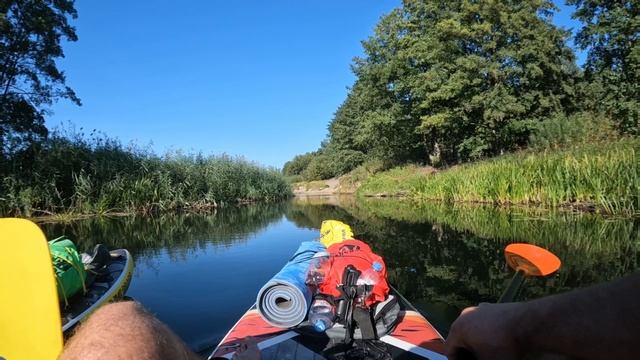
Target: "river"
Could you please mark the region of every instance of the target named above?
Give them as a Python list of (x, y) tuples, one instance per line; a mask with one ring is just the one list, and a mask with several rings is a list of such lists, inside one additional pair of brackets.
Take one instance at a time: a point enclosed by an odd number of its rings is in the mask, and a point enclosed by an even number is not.
[(510, 242), (525, 242), (544, 246), (558, 255), (563, 261), (562, 269), (551, 278), (528, 280), (521, 299), (529, 299), (607, 280), (632, 272), (640, 267), (640, 221), (636, 219), (611, 219), (596, 215), (519, 208), (501, 209), (485, 206), (455, 206), (428, 203), (421, 205), (399, 200), (360, 200), (346, 198), (298, 198), (289, 202), (224, 208), (210, 214), (176, 214), (153, 217), (103, 217), (65, 223), (41, 224), (49, 239), (65, 234), (76, 242), (80, 250), (87, 250), (101, 242), (112, 248), (127, 248), (135, 258), (135, 270), (127, 295), (137, 300), (169, 326), (194, 349), (201, 352), (214, 346), (235, 322), (253, 303), (260, 287), (279, 270), (301, 241), (317, 239), (319, 226), (324, 219), (338, 219), (353, 225), (355, 236), (367, 242), (387, 261), (390, 281), (444, 334), (462, 308), (484, 301), (495, 301), (512, 275), (504, 264), (503, 249)]

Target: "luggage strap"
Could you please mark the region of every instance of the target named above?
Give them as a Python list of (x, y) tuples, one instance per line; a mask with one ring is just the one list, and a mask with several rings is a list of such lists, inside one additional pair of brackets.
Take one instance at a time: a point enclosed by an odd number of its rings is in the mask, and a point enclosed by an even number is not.
[(343, 273), (342, 284), (338, 287), (342, 295), (342, 299), (339, 301), (338, 312), (338, 316), (343, 319), (345, 327), (345, 336), (344, 341), (347, 345), (352, 342), (356, 325), (360, 329), (363, 340), (373, 340), (377, 338), (374, 321), (370, 309), (356, 304), (355, 299), (359, 296), (365, 296), (371, 291), (372, 285), (357, 285), (357, 281), (362, 272), (350, 265), (345, 268)]
[(365, 308), (357, 306), (353, 313), (353, 317), (361, 332), (363, 340), (373, 340), (377, 339), (374, 325), (370, 309)]

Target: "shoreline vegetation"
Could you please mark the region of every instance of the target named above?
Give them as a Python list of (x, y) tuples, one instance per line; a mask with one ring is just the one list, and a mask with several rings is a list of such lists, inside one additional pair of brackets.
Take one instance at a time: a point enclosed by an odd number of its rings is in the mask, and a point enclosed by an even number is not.
[[(551, 1), (525, 1), (516, 2), (404, 2), (380, 20), (371, 35), (363, 41), (363, 54), (352, 62), (355, 81), (329, 123), (327, 136), (316, 151), (296, 155), (283, 166), (283, 173), (294, 185), (294, 193), (315, 195), (347, 193), (356, 187), (358, 196), (407, 197), (417, 202), (438, 201), (449, 203), (484, 203), (502, 206), (528, 206), (565, 209), (620, 216), (640, 216), (640, 182), (638, 154), (640, 141), (640, 44), (635, 37), (640, 27), (629, 20), (638, 17), (630, 7), (588, 0), (567, 2), (576, 7), (572, 17), (580, 23), (572, 33), (554, 23), (553, 17), (557, 9)], [(576, 63), (575, 49), (583, 50), (586, 56), (583, 64)], [(624, 34), (613, 29), (628, 29)]]
[(209, 155), (174, 152), (160, 156), (149, 150), (134, 145), (124, 146), (117, 140), (94, 132), (89, 136), (72, 131), (67, 133), (54, 132), (45, 139), (19, 150), (4, 158), (0, 168), (3, 172), (0, 184), (0, 215), (5, 216), (17, 216), (35, 218), (45, 216), (52, 219), (69, 220), (95, 215), (117, 215), (137, 213), (147, 214), (168, 211), (210, 211), (221, 206), (263, 201), (267, 202), (285, 199), (292, 195), (290, 187), (278, 170), (264, 167), (242, 158), (225, 155)]
[[(611, 215), (640, 216), (640, 138), (624, 138), (614, 141), (579, 144), (562, 149), (551, 149), (529, 150), (439, 170), (410, 164), (367, 175), (364, 170), (359, 169), (333, 181), (334, 194), (341, 194), (342, 182), (352, 185), (346, 193), (353, 193), (353, 179), (358, 178), (355, 192), (358, 197), (404, 197), (418, 203), (434, 201), (448, 203), (482, 203), (500, 206), (525, 206), (549, 208), (560, 208)], [(296, 195), (326, 195), (327, 191), (317, 194), (313, 193), (313, 189), (323, 187), (320, 181), (314, 181), (312, 190), (305, 192), (306, 183), (295, 183)]]
[(585, 144), (557, 151), (521, 152), (458, 166), (424, 175), (419, 167), (409, 165), (392, 169), (372, 176), (358, 190), (358, 196), (387, 196), (391, 194), (400, 194), (416, 201), (441, 201), (449, 203), (488, 203), (496, 205), (527, 205), (547, 207), (563, 207), (584, 211), (614, 215), (640, 216), (640, 176), (639, 167), (640, 139), (633, 138), (598, 144)]

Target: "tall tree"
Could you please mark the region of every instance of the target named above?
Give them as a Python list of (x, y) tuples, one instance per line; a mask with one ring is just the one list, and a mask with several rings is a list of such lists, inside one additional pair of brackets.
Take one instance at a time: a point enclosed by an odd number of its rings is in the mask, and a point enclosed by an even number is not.
[(55, 60), (64, 56), (61, 44), (61, 40), (74, 41), (78, 40), (74, 29), (67, 20), (78, 16), (72, 0), (0, 0), (0, 155), (3, 159), (8, 152), (23, 149), (39, 138), (46, 137), (47, 131), (43, 121), (48, 107), (57, 99), (67, 98), (80, 106), (80, 101), (72, 89), (65, 85), (65, 74), (58, 69)]
[(585, 66), (585, 76), (590, 85), (591, 93), (594, 97), (591, 105), (597, 110), (604, 110), (619, 126), (622, 131), (640, 135), (640, 3), (636, 0), (625, 1), (601, 0), (568, 0), (568, 4), (575, 5), (577, 9), (573, 16), (582, 22), (583, 26), (577, 34), (576, 43), (582, 50), (588, 50), (587, 60)]
[(574, 81), (577, 71), (572, 50), (565, 45), (569, 33), (552, 25), (551, 16), (556, 7), (548, 0), (427, 1), (405, 0), (404, 5), (408, 36), (416, 38), (406, 49), (407, 57), (417, 67), (423, 70), (418, 76), (408, 79), (415, 98), (419, 100), (416, 115), (422, 119), (421, 129), (448, 161), (458, 161), (498, 154), (525, 145), (535, 123), (559, 113), (571, 106)]
[(352, 67), (357, 79), (347, 98), (338, 110), (329, 127), (331, 147), (355, 150), (366, 154), (370, 158), (382, 160), (391, 163), (422, 160), (424, 152), (422, 136), (414, 130), (420, 123), (420, 119), (411, 116), (412, 101), (409, 89), (405, 87), (398, 87), (403, 77), (408, 77), (411, 70), (397, 54), (403, 43), (404, 21), (400, 8), (381, 18), (375, 29), (374, 35), (362, 43), (364, 49), (365, 57), (355, 59)]
[(363, 42), (365, 57), (355, 59), (354, 70), (357, 80), (347, 99), (338, 111), (330, 126), (330, 144), (339, 144), (377, 158), (411, 161), (419, 160), (435, 162), (437, 157), (449, 163), (498, 154), (526, 145), (530, 133), (538, 122), (573, 109), (575, 80), (579, 74), (572, 51), (566, 44), (569, 33), (553, 25), (551, 17), (555, 8), (550, 0), (488, 0), (484, 1), (454, 0), (444, 2), (436, 0), (404, 0), (402, 6), (380, 20), (372, 37)]

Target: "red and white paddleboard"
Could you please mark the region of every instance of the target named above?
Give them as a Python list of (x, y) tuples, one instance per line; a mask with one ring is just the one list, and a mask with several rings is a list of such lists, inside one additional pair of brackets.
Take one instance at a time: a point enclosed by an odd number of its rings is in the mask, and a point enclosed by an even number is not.
[(230, 359), (244, 339), (251, 336), (257, 341), (263, 360), (276, 359), (337, 359), (360, 358), (383, 359), (420, 359), (447, 360), (443, 354), (444, 344), (443, 338), (433, 326), (405, 299), (392, 288), (391, 293), (398, 298), (401, 309), (398, 322), (392, 332), (383, 336), (378, 341), (363, 341), (355, 340), (348, 349), (340, 339), (331, 339), (324, 333), (318, 334), (303, 328), (291, 329), (284, 329), (272, 326), (263, 320), (256, 309), (255, 305), (245, 313), (223, 339), (208, 359), (225, 358)]

